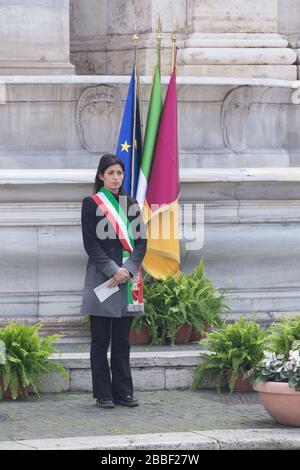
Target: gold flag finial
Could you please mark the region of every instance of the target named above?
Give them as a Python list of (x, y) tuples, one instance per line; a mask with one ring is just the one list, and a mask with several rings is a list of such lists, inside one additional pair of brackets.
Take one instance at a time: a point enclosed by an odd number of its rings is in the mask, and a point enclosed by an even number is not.
[(136, 20), (135, 13), (134, 16), (134, 31), (133, 40), (135, 44), (136, 45), (139, 38), (137, 31)]
[(157, 35), (157, 40), (161, 40), (162, 36), (162, 28), (160, 15), (158, 20)]
[(133, 40), (135, 44), (136, 45), (139, 39), (139, 37), (135, 29), (135, 32), (133, 36)]

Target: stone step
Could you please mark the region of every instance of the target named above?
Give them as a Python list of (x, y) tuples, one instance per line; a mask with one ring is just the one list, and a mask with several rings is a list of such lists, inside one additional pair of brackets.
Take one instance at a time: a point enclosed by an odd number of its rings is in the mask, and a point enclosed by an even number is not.
[(54, 346), (62, 353), (73, 353), (71, 352), (78, 353), (89, 352), (90, 348), (91, 339), (87, 336), (69, 337), (65, 336), (55, 341)]
[[(58, 349), (60, 353), (81, 353), (90, 351), (91, 339), (89, 336), (81, 336), (71, 337), (65, 336), (55, 341), (54, 346)], [(197, 342), (188, 342), (190, 343), (178, 344), (174, 344), (172, 347), (170, 344), (154, 345), (149, 344), (141, 345), (131, 345), (131, 352), (156, 351), (170, 351), (170, 348), (175, 351), (183, 350), (184, 351), (188, 350), (203, 349)]]
[[(202, 347), (196, 343), (191, 343), (187, 345), (163, 346), (159, 347), (143, 346), (133, 346), (131, 352), (131, 367), (134, 386), (135, 390), (145, 391), (150, 390), (164, 390), (189, 388), (192, 382), (193, 370), (199, 364), (202, 354), (207, 351)], [(88, 352), (63, 352), (52, 355), (52, 360), (64, 366), (69, 372), (69, 380), (66, 380), (57, 374), (49, 374), (45, 376), (42, 382), (41, 393), (55, 393), (67, 391), (92, 391), (92, 386), (90, 364), (90, 356)], [(110, 359), (110, 353), (108, 353), (108, 359)]]

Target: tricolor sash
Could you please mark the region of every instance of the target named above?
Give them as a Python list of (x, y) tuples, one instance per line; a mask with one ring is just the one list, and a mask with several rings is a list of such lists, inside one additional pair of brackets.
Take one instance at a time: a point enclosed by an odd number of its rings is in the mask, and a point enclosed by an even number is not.
[[(92, 197), (96, 203), (101, 209), (103, 213), (107, 218), (112, 226), (123, 247), (122, 254), (122, 261), (123, 264), (133, 251), (135, 244), (133, 235), (129, 220), (128, 220), (127, 216), (119, 203), (111, 193), (106, 188), (102, 187), (99, 192), (93, 195)], [(139, 268), (138, 272), (126, 282), (125, 286), (126, 290), (128, 307), (127, 308), (128, 311), (144, 311), (143, 289), (142, 282), (142, 275), (141, 268)]]

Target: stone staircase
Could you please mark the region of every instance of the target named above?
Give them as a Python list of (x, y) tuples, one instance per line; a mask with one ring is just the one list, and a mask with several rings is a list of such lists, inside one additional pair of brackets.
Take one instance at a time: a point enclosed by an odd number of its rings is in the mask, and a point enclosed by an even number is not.
[[(134, 388), (139, 391), (166, 390), (190, 388), (192, 383), (193, 370), (201, 361), (201, 356), (208, 352), (203, 345), (196, 342), (190, 342), (185, 344), (165, 345), (131, 345), (131, 365)], [(67, 381), (57, 374), (45, 376), (40, 390), (44, 393), (53, 393), (71, 391), (92, 391), (90, 363), (90, 338), (85, 327), (83, 336), (64, 336), (56, 341), (55, 346), (60, 351), (52, 356), (52, 360), (64, 366), (69, 371), (69, 380)], [(262, 327), (267, 328), (272, 322), (280, 320), (282, 312), (256, 312), (255, 319)], [(235, 312), (230, 314), (222, 314), (221, 318), (229, 323), (236, 321), (240, 315)], [(293, 317), (297, 312), (285, 312), (285, 317)], [(210, 384), (204, 384), (202, 388), (211, 388)], [(110, 351), (107, 356), (110, 360)]]
[[(200, 360), (201, 356), (205, 351), (204, 347), (196, 343), (188, 343), (186, 344), (154, 346), (148, 345), (131, 347), (131, 365), (133, 381), (135, 390), (143, 391), (179, 389), (190, 388), (192, 381), (193, 370)], [(69, 391), (91, 391), (92, 389), (89, 350), (90, 340), (87, 336), (83, 338), (63, 338), (57, 342), (57, 346), (61, 352), (53, 355), (52, 360), (61, 364), (69, 371), (69, 379), (68, 381), (57, 374), (49, 375), (44, 378), (41, 391), (44, 393), (53, 393)], [(110, 358), (110, 351), (107, 356)]]

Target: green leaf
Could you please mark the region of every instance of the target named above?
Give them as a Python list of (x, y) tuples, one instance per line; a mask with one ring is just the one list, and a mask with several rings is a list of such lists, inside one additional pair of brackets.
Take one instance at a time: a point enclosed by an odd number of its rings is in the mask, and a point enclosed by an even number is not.
[[(46, 337), (41, 337), (40, 334), (41, 323), (29, 326), (23, 323), (16, 323), (12, 321), (4, 328), (0, 328), (0, 340), (5, 344), (6, 352), (6, 362), (1, 367), (0, 371), (4, 389), (10, 389), (13, 400), (22, 395), (25, 399), (27, 395), (27, 387), (30, 386), (37, 395), (40, 384), (40, 380), (42, 375), (49, 372), (55, 371), (67, 377), (67, 371), (60, 365), (49, 360), (53, 353), (58, 351), (52, 343), (62, 336), (54, 335)], [(1, 391), (1, 397), (3, 396)]]
[(259, 362), (263, 357), (263, 343), (266, 333), (255, 320), (245, 320), (242, 315), (237, 321), (232, 324), (223, 323), (220, 329), (212, 332), (208, 333), (206, 339), (202, 341), (213, 354), (207, 355), (201, 358), (201, 364), (196, 369), (193, 384), (198, 386), (202, 385), (207, 380), (212, 378), (212, 370), (213, 376), (217, 390), (220, 390), (220, 384), (225, 378), (227, 372), (230, 373), (229, 390), (233, 390), (239, 374), (244, 374), (251, 371)]
[(214, 288), (210, 280), (206, 277), (204, 267), (204, 262), (202, 258), (192, 274), (187, 274), (181, 273), (175, 277), (169, 276), (164, 280), (156, 280), (147, 275), (144, 280), (145, 315), (138, 325), (145, 324), (149, 326), (152, 344), (161, 344), (165, 342), (165, 336), (166, 332), (170, 336), (172, 343), (179, 327), (186, 323), (192, 325), (199, 331), (203, 331), (204, 325), (215, 326), (221, 324), (220, 315), (222, 311), (230, 311), (230, 307), (224, 303), (224, 292), (220, 292), (218, 288)]

